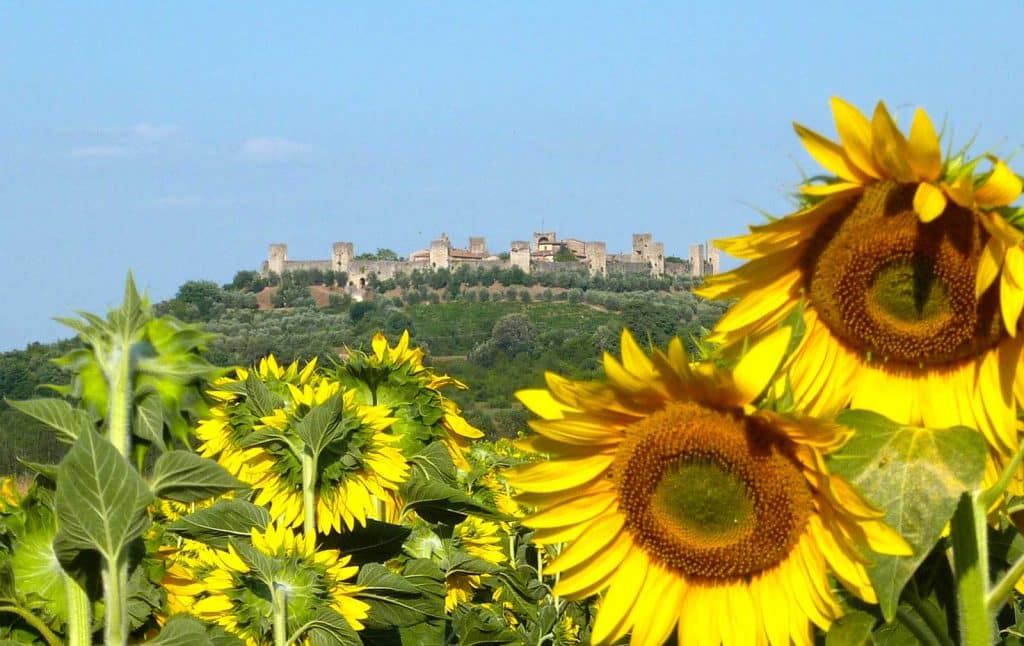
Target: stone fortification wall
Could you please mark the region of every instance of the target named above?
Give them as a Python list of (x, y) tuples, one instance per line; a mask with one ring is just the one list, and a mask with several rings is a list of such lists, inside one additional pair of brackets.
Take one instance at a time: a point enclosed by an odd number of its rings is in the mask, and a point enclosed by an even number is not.
[(288, 260), (284, 262), (283, 272), (309, 270), (318, 270), (328, 272), (333, 271), (333, 267), (331, 261), (327, 260)]
[(612, 260), (610, 259), (607, 265), (607, 270), (609, 274), (619, 273), (628, 274), (641, 274), (650, 275), (652, 269), (649, 263), (645, 261), (630, 261)]
[(688, 276), (692, 275), (691, 267), (689, 262), (678, 262), (666, 261), (664, 268), (664, 274), (671, 276)]
[(573, 272), (588, 273), (589, 269), (588, 264), (583, 261), (567, 261), (565, 262), (549, 262), (535, 263), (532, 267), (532, 273), (548, 273)]

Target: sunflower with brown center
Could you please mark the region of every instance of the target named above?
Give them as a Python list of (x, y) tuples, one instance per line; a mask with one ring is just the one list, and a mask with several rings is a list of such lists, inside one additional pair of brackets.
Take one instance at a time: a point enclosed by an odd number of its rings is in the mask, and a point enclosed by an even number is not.
[(935, 129), (926, 112), (917, 109), (907, 138), (899, 130), (881, 102), (870, 121), (854, 107), (835, 97), (832, 103), (840, 144), (796, 124), (796, 130), (811, 155), (836, 176), (801, 188), (811, 206), (762, 226), (751, 227), (751, 233), (717, 243), (725, 251), (748, 262), (737, 270), (711, 278), (696, 293), (708, 298), (740, 299), (719, 322), (709, 340), (722, 344), (726, 354), (771, 331), (799, 309), (806, 331), (775, 387), (791, 387), (796, 407), (812, 415), (830, 414), (846, 406), (876, 411), (900, 423), (939, 428), (965, 424), (982, 432), (991, 448), (988, 479), (1017, 450), (1016, 405), (1024, 399), (1024, 371), (1019, 369), (1022, 345), (1019, 334), (1024, 303), (1024, 236), (1005, 216), (1004, 208), (1021, 195), (1021, 180), (1001, 161), (989, 155), (990, 170), (978, 171), (982, 159), (967, 160), (962, 153), (943, 161)]
[(540, 418), (529, 423), (538, 434), (520, 443), (550, 458), (515, 470), (509, 478), (521, 501), (537, 510), (522, 522), (535, 530), (534, 542), (567, 545), (545, 571), (559, 576), (555, 594), (577, 600), (605, 590), (592, 635), (593, 643), (609, 643), (632, 631), (632, 644), (660, 645), (676, 630), (680, 644), (812, 644), (812, 625), (825, 629), (843, 613), (831, 590), (829, 571), (863, 601), (877, 601), (865, 571), (865, 548), (888, 554), (909, 553), (905, 541), (879, 520), (883, 514), (864, 501), (847, 482), (829, 472), (822, 456), (841, 447), (850, 433), (844, 427), (807, 418), (790, 417), (751, 406), (775, 374), (790, 340), (790, 328), (781, 328), (753, 347), (731, 371), (717, 370), (709, 364), (691, 365), (679, 339), (648, 357), (626, 330), (622, 338), (622, 362), (605, 355), (606, 383), (576, 382), (548, 373), (546, 389), (521, 391), (517, 397)]

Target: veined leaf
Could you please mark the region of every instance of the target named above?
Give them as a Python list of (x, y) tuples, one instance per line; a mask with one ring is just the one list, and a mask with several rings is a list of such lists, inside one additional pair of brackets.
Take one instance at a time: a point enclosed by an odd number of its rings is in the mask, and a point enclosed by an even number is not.
[(310, 643), (314, 646), (362, 646), (363, 643), (358, 634), (348, 623), (342, 615), (335, 611), (327, 608), (319, 608), (310, 624), (307, 634)]
[(95, 426), (91, 415), (84, 410), (72, 407), (67, 401), (55, 398), (40, 398), (36, 399), (19, 401), (5, 400), (11, 407), (29, 416), (42, 422), (59, 433), (59, 439), (72, 444), (85, 430), (94, 430)]
[(357, 525), (352, 531), (331, 534), (323, 539), (324, 547), (332, 549), (340, 549), (343, 554), (350, 556), (354, 565), (373, 562), (383, 562), (401, 553), (404, 541), (410, 534), (412, 530), (404, 526), (368, 519), (365, 527)]
[(825, 646), (846, 646), (852, 644), (867, 644), (872, 630), (877, 619), (870, 614), (862, 611), (854, 611), (846, 614), (831, 625), (825, 639)]
[(264, 531), (270, 521), (269, 513), (263, 508), (242, 500), (222, 500), (208, 508), (196, 511), (172, 523), (167, 529), (222, 549), (226, 548), (229, 537), (248, 538), (253, 528)]
[(134, 433), (143, 439), (148, 441), (163, 451), (167, 450), (163, 432), (164, 420), (162, 403), (157, 395), (151, 393), (142, 399), (135, 407), (135, 416), (132, 429)]
[(207, 635), (205, 625), (193, 616), (184, 614), (179, 614), (171, 617), (164, 626), (157, 638), (148, 642), (152, 646), (212, 646), (213, 643)]
[(156, 462), (153, 473), (152, 488), (156, 496), (187, 503), (208, 499), (245, 486), (218, 463), (188, 451), (176, 450), (161, 454)]
[(841, 450), (829, 457), (829, 464), (834, 472), (847, 478), (868, 500), (886, 511), (884, 521), (902, 535), (913, 548), (914, 556), (902, 557), (872, 555), (874, 566), (869, 569), (869, 575), (879, 597), (880, 606), (887, 621), (894, 619), (903, 587), (934, 545), (955, 510), (961, 494), (979, 488), (984, 471), (987, 452), (982, 435), (966, 426), (939, 430), (901, 426), (874, 412), (855, 410), (839, 414), (838, 421), (855, 429), (856, 433)]
[(92, 429), (82, 433), (60, 464), (57, 482), (56, 509), (62, 534), (68, 545), (81, 549), (95, 549), (111, 562), (116, 562), (129, 542), (142, 534), (149, 522), (145, 509), (152, 500), (152, 495), (147, 484), (109, 442)]
[(326, 447), (344, 431), (344, 427), (341, 423), (342, 407), (342, 393), (338, 392), (321, 404), (313, 407), (305, 416), (294, 425), (293, 430), (303, 442), (308, 449), (312, 451), (314, 457), (318, 457)]
[(430, 595), (425, 595), (421, 589), (401, 576), (390, 571), (382, 565), (377, 563), (365, 564), (361, 569), (356, 583), (364, 588), (355, 594), (359, 599), (371, 605), (369, 616), (364, 622), (368, 628), (381, 629), (414, 625), (430, 618), (443, 618), (443, 606), (438, 599)]
[(250, 371), (245, 381), (245, 392), (248, 401), (252, 406), (257, 415), (261, 417), (271, 415), (276, 408), (280, 408), (283, 404), (283, 400), (277, 395), (271, 392), (261, 380), (256, 375), (254, 371)]

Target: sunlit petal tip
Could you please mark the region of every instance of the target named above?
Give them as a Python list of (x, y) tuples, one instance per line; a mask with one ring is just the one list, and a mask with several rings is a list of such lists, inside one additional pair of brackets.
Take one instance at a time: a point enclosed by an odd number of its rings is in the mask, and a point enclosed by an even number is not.
[(935, 182), (941, 174), (942, 163), (940, 141), (930, 117), (924, 109), (918, 108), (915, 112), (910, 131), (909, 142), (910, 164), (920, 180), (927, 182)]
[(864, 174), (876, 179), (880, 178), (882, 174), (878, 168), (872, 152), (872, 124), (859, 109), (839, 97), (832, 97), (831, 105), (836, 127), (847, 156), (856, 167)]
[(859, 183), (867, 177), (851, 162), (842, 146), (811, 130), (799, 124), (794, 122), (793, 126), (803, 145), (810, 155), (814, 159), (826, 169), (841, 178), (849, 182)]
[(743, 404), (752, 403), (772, 380), (785, 354), (792, 337), (792, 328), (785, 326), (777, 329), (755, 345), (739, 360), (732, 373), (733, 381)]

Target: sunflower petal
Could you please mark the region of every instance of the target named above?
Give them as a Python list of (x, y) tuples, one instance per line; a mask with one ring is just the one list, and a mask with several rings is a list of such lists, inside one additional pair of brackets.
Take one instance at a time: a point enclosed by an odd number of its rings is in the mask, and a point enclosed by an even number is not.
[(942, 214), (946, 207), (947, 201), (946, 197), (942, 190), (930, 183), (923, 182), (918, 185), (913, 201), (913, 206), (914, 210), (918, 215), (921, 222), (930, 222)]
[(976, 278), (975, 293), (976, 300), (991, 286), (999, 274), (1006, 251), (1004, 243), (998, 238), (993, 236), (987, 242), (980, 256)]
[(785, 326), (776, 330), (755, 345), (742, 357), (733, 370), (732, 375), (739, 399), (737, 405), (751, 404), (762, 391), (768, 386), (775, 374), (788, 348), (792, 335), (792, 328)]
[(1022, 194), (1022, 180), (1002, 161), (994, 157), (990, 157), (994, 165), (992, 172), (984, 182), (975, 191), (975, 199), (979, 207), (986, 208), (1004, 206), (1013, 202)]
[(909, 134), (909, 162), (919, 179), (928, 182), (934, 182), (941, 175), (941, 151), (939, 139), (933, 124), (925, 110), (918, 108), (915, 113)]
[(1000, 298), (1001, 312), (1006, 329), (1011, 337), (1015, 337), (1018, 329), (1018, 322), (1024, 303), (1024, 250), (1019, 246), (1014, 246), (1007, 250), (1004, 260), (1002, 278), (1000, 282)]
[(872, 121), (872, 148), (877, 165), (884, 170), (885, 175), (901, 183), (909, 183), (918, 179), (910, 164), (910, 146), (896, 125), (882, 101), (877, 104)]
[(882, 174), (875, 161), (872, 151), (872, 125), (864, 115), (855, 107), (838, 97), (832, 97), (831, 105), (838, 133), (843, 146), (848, 157), (858, 170), (872, 178), (879, 179)]
[(795, 123), (793, 125), (804, 146), (812, 157), (825, 168), (839, 177), (850, 182), (857, 184), (861, 183), (865, 176), (848, 158), (842, 146), (799, 124)]

